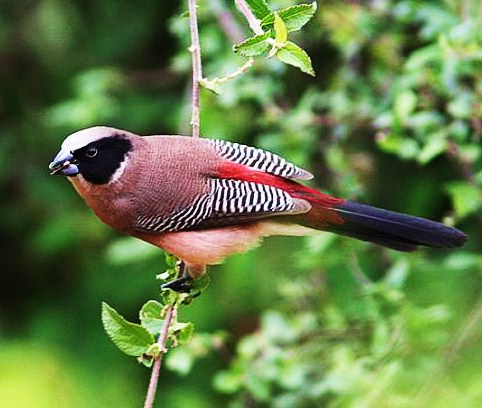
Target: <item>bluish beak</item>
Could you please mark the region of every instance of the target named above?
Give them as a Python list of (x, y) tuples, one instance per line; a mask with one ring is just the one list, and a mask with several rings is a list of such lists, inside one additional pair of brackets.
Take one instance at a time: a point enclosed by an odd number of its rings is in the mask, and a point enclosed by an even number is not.
[(60, 174), (68, 176), (73, 176), (79, 173), (79, 168), (78, 170), (77, 162), (71, 152), (66, 150), (60, 150), (60, 151), (49, 165), (50, 175), (56, 175)]

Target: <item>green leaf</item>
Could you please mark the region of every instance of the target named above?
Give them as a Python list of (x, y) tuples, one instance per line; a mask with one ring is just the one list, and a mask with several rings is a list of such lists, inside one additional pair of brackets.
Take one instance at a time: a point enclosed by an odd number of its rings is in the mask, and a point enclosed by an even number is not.
[(246, 2), (256, 18), (261, 20), (269, 14), (271, 13), (271, 11), (266, 1), (264, 0), (246, 0)]
[(210, 277), (207, 273), (198, 278), (193, 282), (191, 286), (191, 290), (194, 292), (202, 292), (207, 289), (210, 283)]
[(308, 381), (307, 374), (307, 369), (302, 365), (292, 361), (281, 365), (278, 375), (278, 380), (281, 386), (286, 389), (291, 390), (295, 390), (300, 388)]
[(231, 369), (230, 371), (222, 371), (217, 373), (214, 378), (213, 385), (219, 392), (229, 394), (233, 394), (241, 389), (243, 382), (244, 373), (240, 370), (235, 370)]
[(400, 157), (404, 159), (412, 159), (418, 155), (420, 150), (418, 143), (414, 140), (410, 138), (399, 135), (395, 133), (388, 133), (388, 134), (377, 137), (377, 142), (381, 149), (387, 152), (396, 154)]
[(247, 389), (253, 396), (256, 400), (267, 401), (273, 398), (271, 391), (271, 387), (268, 379), (263, 378), (256, 370), (248, 370), (246, 373), (245, 384)]
[(295, 333), (293, 328), (287, 318), (278, 312), (272, 311), (268, 311), (261, 317), (261, 323), (265, 337), (273, 340), (280, 343), (287, 343), (293, 340)]
[(417, 105), (418, 101), (417, 95), (411, 90), (407, 90), (402, 92), (396, 96), (394, 105), (394, 109), (398, 118), (403, 121), (408, 119), (409, 115), (414, 111)]
[(473, 213), (478, 210), (481, 206), (482, 200), (481, 194), (478, 189), (475, 185), (464, 182), (453, 182), (448, 185), (447, 190), (452, 198), (456, 213), (460, 217), (464, 217), (469, 215)]
[(104, 328), (108, 335), (118, 348), (126, 354), (133, 356), (140, 356), (145, 353), (151, 344), (155, 342), (154, 338), (145, 328), (140, 325), (128, 322), (114, 309), (104, 302), (102, 304), (102, 321)]
[(450, 270), (459, 272), (461, 271), (479, 268), (479, 271), (482, 264), (482, 256), (477, 253), (471, 253), (461, 252), (457, 251), (450, 255), (446, 260), (445, 264)]
[(459, 91), (453, 99), (449, 102), (447, 106), (447, 110), (450, 114), (456, 118), (461, 119), (469, 119), (473, 113), (473, 107), (475, 104), (474, 98), (475, 98), (474, 94), (470, 92), (465, 92)]
[(151, 300), (144, 304), (140, 311), (140, 317), (141, 325), (146, 329), (153, 335), (156, 335), (160, 333), (164, 321), (161, 317), (161, 313), (163, 308), (163, 304), (153, 300)]
[(177, 301), (179, 294), (176, 292), (170, 289), (162, 289), (160, 293), (160, 299), (163, 305), (172, 305)]
[(195, 357), (192, 352), (184, 348), (176, 348), (169, 353), (167, 358), (166, 363), (167, 368), (181, 375), (186, 375), (190, 372), (192, 367), (194, 363)]
[(447, 145), (446, 134), (445, 130), (431, 134), (428, 138), (428, 141), (426, 142), (417, 158), (418, 162), (424, 165), (431, 161), (433, 159), (447, 150)]
[(398, 289), (402, 289), (407, 279), (410, 270), (410, 266), (407, 258), (401, 258), (391, 266), (386, 275), (384, 279), (385, 283), (388, 287)]
[(171, 327), (171, 329), (174, 333), (180, 345), (181, 344), (187, 344), (192, 338), (194, 334), (195, 328), (194, 324), (190, 323), (192, 322), (185, 323), (175, 322)]
[(274, 16), (274, 22), (275, 40), (277, 45), (280, 46), (284, 45), (287, 40), (288, 36), (288, 33), (284, 22), (275, 11)]
[(234, 52), (245, 57), (252, 57), (260, 55), (268, 52), (271, 46), (269, 41), (270, 37), (270, 32), (264, 34), (251, 37), (240, 43), (233, 46)]
[[(277, 13), (284, 23), (288, 32), (297, 31), (301, 29), (314, 15), (317, 9), (317, 3), (313, 2), (312, 4), (304, 4), (292, 6), (278, 11)], [(274, 24), (275, 18), (275, 13), (270, 13), (262, 20), (261, 24), (263, 28), (269, 27)]]
[(313, 76), (316, 76), (312, 66), (310, 58), (306, 52), (298, 46), (292, 42), (288, 41), (276, 52), (276, 57), (281, 61), (285, 63), (296, 67), (300, 69), (301, 71)]
[(176, 268), (178, 261), (177, 257), (167, 252), (165, 252), (165, 260), (168, 267), (173, 269)]

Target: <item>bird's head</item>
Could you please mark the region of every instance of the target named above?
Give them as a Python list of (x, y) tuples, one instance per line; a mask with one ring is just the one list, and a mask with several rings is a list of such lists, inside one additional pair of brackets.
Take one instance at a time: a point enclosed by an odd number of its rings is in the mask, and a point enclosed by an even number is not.
[(72, 134), (67, 137), (62, 144), (61, 149), (50, 164), (49, 168), (52, 175), (62, 174), (71, 177), (75, 177), (80, 174), (87, 182), (98, 185), (106, 184), (118, 178), (122, 172), (127, 162), (128, 156), (133, 147), (131, 133), (108, 127), (98, 126), (85, 129)]

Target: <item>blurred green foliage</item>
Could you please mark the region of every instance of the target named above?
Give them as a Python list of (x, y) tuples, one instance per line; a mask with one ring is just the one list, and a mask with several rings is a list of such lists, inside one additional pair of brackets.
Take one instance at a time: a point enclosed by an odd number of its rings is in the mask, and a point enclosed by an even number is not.
[[(455, 223), (471, 236), (467, 246), (455, 252), (423, 251), (406, 255), (331, 235), (303, 239), (283, 237), (266, 240), (261, 249), (232, 257), (224, 265), (211, 268), (211, 286), (192, 305), (181, 308), (182, 321), (193, 321), (197, 332), (191, 343), (172, 351), (161, 374), (158, 406), (307, 407), (481, 407), (482, 306), (481, 203), (482, 70), (481, 7), (478, 0), (381, 0), (368, 2), (328, 0), (320, 4), (314, 18), (292, 39), (310, 54), (317, 77), (312, 78), (273, 59), (259, 59), (247, 74), (222, 86), (220, 96), (203, 92), (201, 126), (203, 135), (251, 144), (277, 152), (316, 173), (316, 186), (332, 193), (382, 207)], [(0, 334), (0, 393), (3, 407), (135, 407), (143, 402), (149, 371), (117, 351), (103, 331), (100, 318), (102, 300), (110, 303), (132, 322), (144, 301), (159, 297), (155, 275), (166, 269), (162, 252), (115, 233), (97, 221), (65, 180), (49, 178), (47, 166), (66, 134), (86, 126), (102, 124), (128, 129), (140, 134), (189, 132), (189, 92), (190, 66), (188, 21), (177, 1), (39, 0), (23, 2), (4, 1), (0, 5), (0, 196), (1, 215)], [(241, 66), (246, 59), (232, 52), (232, 46), (252, 34), (231, 2), (200, 0), (199, 15), (205, 77), (224, 76)], [(287, 0), (273, 0), (268, 4), (276, 10), (296, 4)]]

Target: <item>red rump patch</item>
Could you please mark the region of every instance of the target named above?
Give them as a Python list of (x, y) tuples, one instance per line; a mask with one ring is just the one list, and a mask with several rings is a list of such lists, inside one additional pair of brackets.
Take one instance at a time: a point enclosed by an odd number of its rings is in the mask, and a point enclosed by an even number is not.
[(314, 206), (311, 211), (307, 214), (311, 221), (316, 223), (329, 223), (342, 224), (343, 220), (340, 215), (332, 210), (331, 207), (335, 207), (343, 204), (345, 200), (328, 195), (301, 184), (293, 180), (254, 169), (244, 165), (228, 161), (223, 161), (218, 167), (217, 177), (227, 179), (231, 179), (267, 185), (280, 189), (286, 192), (294, 198), (303, 199), (309, 202)]

